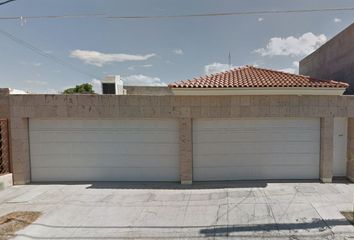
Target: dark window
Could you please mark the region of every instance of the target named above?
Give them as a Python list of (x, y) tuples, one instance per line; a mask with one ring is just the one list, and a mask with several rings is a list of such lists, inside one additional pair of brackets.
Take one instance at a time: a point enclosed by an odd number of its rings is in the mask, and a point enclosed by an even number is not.
[(116, 94), (115, 89), (115, 84), (113, 83), (104, 83), (103, 82), (102, 87), (103, 94)]

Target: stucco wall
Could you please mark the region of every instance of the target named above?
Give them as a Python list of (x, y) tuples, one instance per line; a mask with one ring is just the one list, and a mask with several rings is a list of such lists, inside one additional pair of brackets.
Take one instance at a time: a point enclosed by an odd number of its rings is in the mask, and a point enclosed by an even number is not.
[[(180, 122), (180, 150), (181, 182), (188, 183), (192, 181), (192, 120), (198, 118), (208, 118), (277, 117), (321, 117), (321, 179), (326, 182), (330, 181), (332, 177), (333, 145), (333, 117), (354, 117), (354, 97), (348, 96), (149, 96), (127, 95), (119, 96), (109, 95), (9, 95), (10, 105), (10, 115), (12, 139), (12, 155), (14, 178), (16, 184), (30, 183), (30, 168), (28, 134), (28, 118), (35, 118), (126, 118), (178, 118)], [(352, 134), (348, 134), (348, 138), (352, 138)]]
[(322, 46), (317, 50), (311, 54), (300, 61), (299, 73), (304, 75), (308, 75), (315, 78), (322, 79), (329, 79), (341, 81), (349, 83), (351, 86), (347, 89), (346, 94), (354, 94), (354, 23), (347, 28), (341, 32)]

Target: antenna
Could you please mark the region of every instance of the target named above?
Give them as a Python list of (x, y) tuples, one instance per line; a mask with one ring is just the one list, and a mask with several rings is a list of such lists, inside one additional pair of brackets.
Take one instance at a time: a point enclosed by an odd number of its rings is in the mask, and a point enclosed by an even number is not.
[(228, 64), (231, 69), (232, 64), (231, 63), (231, 53), (229, 50), (228, 60)]

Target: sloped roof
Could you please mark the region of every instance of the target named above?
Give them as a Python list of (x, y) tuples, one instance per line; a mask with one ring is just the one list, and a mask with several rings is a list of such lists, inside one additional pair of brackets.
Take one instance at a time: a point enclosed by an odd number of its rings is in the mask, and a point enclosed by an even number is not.
[(267, 69), (250, 66), (244, 66), (246, 67), (235, 68), (227, 71), (205, 76), (194, 78), (190, 80), (180, 81), (169, 84), (169, 88), (278, 88), (289, 88), (294, 87), (299, 88), (346, 88), (349, 86), (347, 83), (330, 80), (322, 80), (311, 78), (311, 77)]

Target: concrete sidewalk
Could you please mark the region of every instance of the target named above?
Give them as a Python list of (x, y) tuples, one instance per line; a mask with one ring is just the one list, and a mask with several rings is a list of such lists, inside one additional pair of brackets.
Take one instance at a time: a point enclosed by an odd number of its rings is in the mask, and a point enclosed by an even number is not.
[(240, 239), (348, 239), (354, 235), (354, 229), (339, 212), (353, 210), (354, 185), (347, 183), (327, 184), (315, 183), (276, 183), (250, 182), (248, 183), (235, 183), (197, 184), (191, 187), (187, 187), (176, 184), (145, 184), (111, 183), (77, 184), (34, 185), (14, 186), (0, 192), (0, 214), (23, 210), (40, 211), (44, 214), (33, 224), (18, 232), (15, 239), (189, 239), (200, 238), (215, 239), (219, 238)]

